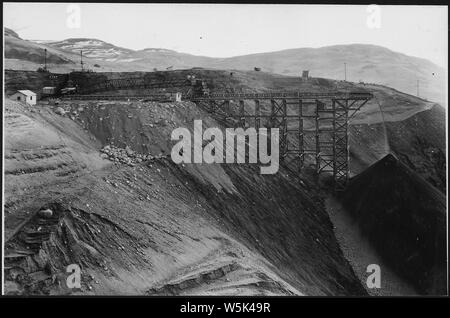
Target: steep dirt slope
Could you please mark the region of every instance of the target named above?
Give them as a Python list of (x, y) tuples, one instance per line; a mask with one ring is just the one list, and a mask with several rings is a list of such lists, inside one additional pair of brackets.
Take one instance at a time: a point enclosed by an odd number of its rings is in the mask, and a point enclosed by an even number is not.
[(22, 217), (17, 216), (14, 211), (24, 204), (28, 204), (32, 210), (42, 203), (33, 197), (35, 192), (43, 186), (52, 185), (58, 186), (89, 172), (103, 167), (107, 162), (99, 157), (97, 148), (101, 145), (88, 133), (80, 129), (78, 125), (69, 119), (57, 115), (52, 111), (46, 109), (31, 107), (14, 101), (6, 100), (5, 107), (5, 151), (4, 172), (6, 185), (4, 194), (5, 198), (6, 215), (13, 227), (7, 227), (5, 237), (9, 237), (10, 230), (23, 221)]
[(411, 283), (423, 294), (446, 294), (446, 203), (445, 196), (392, 155), (388, 155), (352, 180), (345, 192), (340, 195), (340, 200), (355, 220), (362, 233), (366, 237), (389, 266), (399, 275)]
[[(32, 108), (7, 100), (6, 156), (5, 163), (8, 173), (5, 206), (8, 248), (8, 291), (22, 293), (74, 293), (64, 288), (64, 267), (72, 262), (81, 264), (85, 273), (81, 293), (176, 294), (274, 294), (341, 295), (366, 293), (339, 249), (316, 182), (303, 173), (300, 180), (284, 171), (274, 176), (261, 176), (255, 166), (230, 165), (174, 166), (167, 157), (171, 148), (170, 133), (175, 127), (184, 126), (192, 130), (193, 119), (204, 119), (204, 126), (218, 126), (213, 118), (189, 102), (171, 103), (99, 101), (64, 101), (59, 104), (66, 112), (64, 116), (54, 114), (54, 107), (44, 102)], [(166, 79), (185, 77), (193, 74), (208, 81), (214, 92), (264, 92), (280, 90), (320, 91), (340, 91), (369, 90), (376, 96), (356, 116), (351, 127), (351, 173), (358, 173), (390, 152), (394, 152), (401, 161), (441, 190), (445, 184), (445, 132), (444, 111), (440, 106), (383, 86), (358, 84), (315, 78), (305, 83), (294, 77), (284, 77), (262, 72), (220, 71), (197, 69), (151, 74)], [(151, 162), (127, 165), (111, 165), (99, 151), (106, 144), (154, 156)], [(14, 85), (42, 85), (49, 79), (32, 73), (10, 72), (15, 78)], [(149, 75), (145, 73), (100, 73), (84, 75), (94, 79)], [(56, 212), (49, 220), (35, 214), (41, 207), (49, 207)], [(398, 200), (394, 198), (384, 206), (396, 207)], [(414, 231), (413, 225), (404, 231)]]
[[(302, 294), (282, 280), (273, 271), (273, 267), (262, 257), (247, 249), (234, 239), (223, 232), (221, 222), (209, 217), (210, 207), (204, 199), (192, 192), (189, 187), (166, 173), (168, 168), (156, 162), (148, 166), (124, 167), (107, 172), (91, 174), (52, 191), (52, 199), (45, 199), (40, 194), (42, 207), (52, 209), (55, 213), (51, 219), (45, 219), (36, 214), (7, 242), (6, 257), (8, 292), (64, 294), (72, 293), (91, 294), (138, 294), (151, 293), (152, 287), (163, 294), (196, 293), (202, 294), (215, 287), (225, 294), (234, 294), (242, 292), (260, 294), (294, 295)], [(79, 264), (83, 270), (81, 290), (69, 290), (65, 284), (65, 267), (70, 264)], [(189, 276), (195, 278), (194, 284), (189, 284)], [(196, 292), (190, 290), (197, 288)]]
[[(326, 199), (326, 208), (333, 224), (335, 236), (344, 254), (369, 295), (374, 296), (415, 296), (419, 294), (415, 287), (409, 282), (395, 272), (380, 253), (378, 253), (357, 222), (332, 193)], [(380, 267), (380, 286), (375, 288), (367, 284), (368, 279), (371, 282), (370, 275), (373, 271), (369, 266), (374, 263)]]
[[(445, 187), (445, 162), (443, 158), (445, 153), (445, 140), (443, 136), (445, 129), (445, 110), (439, 105), (385, 86), (338, 81), (320, 78), (313, 78), (303, 83), (298, 77), (280, 76), (263, 72), (223, 71), (203, 69), (179, 70), (177, 71), (144, 73), (146, 72), (98, 73), (72, 73), (71, 78), (82, 83), (95, 83), (106, 79), (138, 77), (164, 81), (171, 80), (185, 80), (189, 74), (206, 81), (212, 92), (246, 92), (299, 91), (321, 92), (334, 91), (369, 91), (375, 95), (350, 121), (350, 149), (351, 153), (350, 172), (353, 176), (362, 171), (391, 151), (395, 153), (400, 160), (416, 171), (443, 192)], [(25, 88), (40, 92), (42, 86), (63, 86), (69, 77), (62, 75), (51, 77), (55, 74), (41, 74), (36, 72), (6, 71), (6, 92), (11, 95), (15, 90)], [(127, 90), (100, 92), (97, 94), (140, 94), (172, 92), (180, 91), (187, 94), (190, 86), (153, 90)], [(263, 102), (261, 106), (263, 111), (269, 109), (269, 104)], [(251, 112), (250, 105), (246, 105), (247, 111)]]
[[(163, 156), (135, 165), (105, 164), (98, 151), (105, 144), (130, 147), (136, 151), (149, 152), (156, 156), (167, 151), (170, 145), (169, 133), (173, 126), (185, 126), (192, 130), (192, 117), (203, 118), (205, 125), (218, 125), (192, 103), (163, 104), (118, 102), (114, 104), (61, 104), (70, 112), (63, 116), (56, 115), (50, 106), (36, 106), (39, 115), (29, 117), (32, 125), (29, 131), (7, 130), (6, 139), (15, 136), (15, 151), (22, 155), (29, 148), (20, 146), (30, 140), (30, 134), (38, 134), (40, 125), (51, 125), (51, 131), (61, 128), (61, 134), (73, 142), (65, 141), (69, 151), (76, 149), (80, 158), (85, 149), (76, 148), (86, 140), (90, 148), (96, 149), (94, 156), (88, 156), (85, 173), (61, 181), (47, 173), (48, 179), (34, 179), (34, 172), (27, 170), (5, 184), (10, 194), (6, 199), (6, 292), (24, 294), (65, 294), (69, 293), (122, 294), (210, 294), (329, 295), (366, 294), (338, 247), (320, 197), (314, 195), (318, 190), (307, 180), (299, 181), (283, 172), (274, 176), (261, 176), (256, 166), (176, 165)], [(81, 290), (70, 290), (65, 287), (65, 267), (73, 263), (81, 265), (83, 272)], [(11, 114), (24, 116), (26, 110), (11, 102)], [(10, 161), (9, 170), (17, 169), (27, 160)], [(50, 208), (54, 213), (50, 216), (38, 212), (41, 208)], [(44, 135), (43, 142), (58, 143)], [(84, 125), (92, 135), (83, 131)], [(27, 186), (30, 181), (36, 184), (32, 187)], [(6, 156), (12, 155), (7, 147)]]
[[(159, 154), (169, 154), (171, 143), (169, 139), (170, 131), (180, 123), (191, 130), (193, 119), (203, 118), (204, 127), (218, 125), (214, 121), (189, 103), (166, 104), (150, 103), (141, 103), (123, 102), (119, 104), (112, 102), (105, 102), (101, 103), (89, 103), (78, 116), (88, 130), (95, 134), (101, 141), (123, 147), (128, 146), (138, 151)], [(272, 207), (266, 212), (261, 212), (261, 207), (257, 205), (257, 215), (265, 214), (263, 223), (248, 231), (251, 238), (258, 234), (258, 246), (267, 250), (268, 255), (272, 255), (268, 246), (274, 239), (274, 234), (267, 234), (275, 230), (278, 235), (285, 232), (271, 228), (277, 217), (270, 209), (276, 211), (286, 209), (286, 207)], [(245, 211), (253, 211), (255, 202), (264, 201), (264, 196), (252, 199), (258, 192), (254, 193), (250, 190), (253, 186), (249, 188), (238, 192), (244, 197), (249, 197), (248, 201), (252, 200), (252, 203), (233, 198), (223, 197), (218, 205), (220, 213), (220, 219), (228, 219), (232, 213), (241, 213)], [(205, 179), (216, 185), (226, 182), (227, 186), (231, 184), (260, 184), (267, 178), (240, 180), (233, 182), (229, 179), (234, 170), (228, 171), (224, 165), (225, 172), (208, 171), (207, 166), (201, 168), (206, 170), (205, 175), (201, 174), (197, 178), (201, 180)], [(271, 190), (266, 189), (267, 193), (279, 193), (279, 200), (284, 200), (292, 209), (296, 206), (302, 206), (302, 203), (287, 203), (293, 199), (279, 188), (283, 185), (273, 186), (270, 181), (267, 185)], [(297, 232), (294, 228), (300, 228), (301, 224), (295, 225), (292, 220), (297, 219), (294, 215), (290, 217), (284, 215), (289, 219), (288, 223), (282, 225), (286, 233)], [(280, 244), (284, 245), (285, 240), (294, 242), (313, 237), (321, 240), (322, 233), (316, 236), (306, 235), (301, 239), (290, 239), (282, 238)], [(213, 198), (216, 191), (214, 187), (212, 193), (207, 193), (206, 198)], [(314, 207), (316, 203), (311, 203), (310, 208), (304, 207), (305, 213)], [(308, 196), (319, 190), (311, 187)], [(271, 225), (262, 232), (261, 228), (264, 224)], [(235, 216), (242, 224), (251, 223), (240, 220), (239, 216)], [(266, 218), (274, 218), (273, 221), (266, 222)], [(305, 220), (318, 216), (311, 215)], [(253, 169), (252, 175), (259, 173)], [(244, 171), (236, 175), (245, 175)], [(286, 228), (291, 226), (295, 226), (290, 230)], [(290, 264), (297, 262), (286, 262)], [(127, 120), (123, 120), (126, 115)], [(147, 148), (149, 143), (151, 148)], [(321, 201), (317, 198), (317, 202)]]
[(350, 126), (350, 140), (351, 170), (352, 174), (357, 174), (389, 153), (395, 154), (401, 162), (418, 173), (431, 184), (445, 193), (446, 183), (446, 153), (445, 120), (446, 114), (444, 108), (439, 105), (435, 106), (428, 110), (421, 111), (403, 120), (371, 124), (356, 124)]

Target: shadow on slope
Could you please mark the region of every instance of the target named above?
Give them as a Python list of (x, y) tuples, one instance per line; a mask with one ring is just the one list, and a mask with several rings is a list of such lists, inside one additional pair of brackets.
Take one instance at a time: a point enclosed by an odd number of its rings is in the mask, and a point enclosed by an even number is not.
[(430, 109), (419, 112), (401, 121), (371, 124), (355, 124), (350, 126), (350, 140), (351, 170), (355, 175), (360, 173), (389, 153), (393, 154), (402, 162), (443, 193), (446, 193), (446, 158), (445, 109), (439, 105), (435, 105)]
[(445, 230), (446, 218), (445, 214), (446, 204), (444, 195), (420, 177), (395, 157), (389, 154), (365, 171), (353, 179), (341, 197), (343, 204), (357, 222), (361, 230), (367, 237), (377, 251), (396, 272), (415, 286), (421, 294), (446, 294), (446, 243)]

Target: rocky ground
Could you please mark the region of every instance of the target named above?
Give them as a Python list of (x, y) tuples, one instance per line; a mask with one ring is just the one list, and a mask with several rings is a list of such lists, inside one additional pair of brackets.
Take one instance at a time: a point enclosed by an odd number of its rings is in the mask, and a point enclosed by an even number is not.
[[(320, 188), (317, 178), (307, 169), (299, 176), (282, 169), (275, 175), (261, 176), (257, 167), (250, 165), (176, 165), (168, 158), (173, 143), (169, 135), (175, 127), (185, 127), (192, 131), (194, 119), (202, 119), (204, 127), (221, 126), (214, 117), (190, 102), (162, 103), (139, 101), (62, 101), (57, 104), (42, 102), (33, 108), (7, 99), (5, 105), (5, 237), (6, 292), (14, 294), (118, 294), (185, 295), (189, 294), (326, 295), (367, 295), (361, 270), (366, 259), (352, 257), (345, 239), (337, 230), (337, 223), (326, 209), (325, 190)], [(379, 104), (372, 102), (357, 118), (351, 130), (351, 171), (357, 174), (390, 152), (396, 153), (401, 161), (441, 191), (445, 180), (441, 152), (445, 153), (441, 135), (440, 108), (413, 97), (382, 88), (379, 96), (391, 124), (380, 125)], [(235, 75), (233, 81), (226, 81), (230, 74), (222, 72), (214, 89), (267, 91), (276, 87), (295, 87), (294, 83), (285, 78), (274, 79), (265, 75), (261, 78), (249, 77), (243, 72)], [(70, 290), (65, 287), (66, 266), (73, 263), (80, 264), (83, 273), (81, 289)], [(410, 293), (410, 288), (392, 274), (393, 287), (387, 294)], [(315, 89), (337, 83), (316, 81), (310, 88)], [(214, 71), (205, 71), (204, 76), (214, 77)], [(409, 143), (417, 146), (407, 149)]]
[[(119, 163), (127, 164), (133, 166), (138, 163), (145, 161), (154, 159), (155, 157), (149, 154), (141, 154), (134, 151), (129, 147), (127, 146), (125, 149), (107, 145), (99, 151), (102, 152), (101, 158), (108, 159), (114, 162)], [(157, 157), (161, 159), (161, 156)]]
[[(210, 125), (215, 125), (214, 120), (190, 103), (170, 104), (146, 103), (124, 108), (125, 102), (108, 105), (87, 105), (74, 121), (69, 116), (70, 112), (56, 115), (55, 106), (47, 105), (29, 107), (7, 100), (7, 155), (5, 164), (6, 198), (5, 210), (6, 222), (6, 292), (24, 294), (204, 294), (333, 295), (360, 294), (365, 292), (341, 252), (334, 238), (331, 225), (313, 184), (306, 179), (300, 182), (285, 172), (271, 178), (260, 176), (253, 166), (188, 165), (178, 166), (165, 158), (170, 145), (167, 132), (172, 124), (190, 126), (189, 113), (200, 116)], [(83, 271), (81, 290), (69, 290), (64, 286), (65, 266), (72, 263), (80, 264)], [(151, 141), (145, 149), (141, 139), (147, 136)], [(145, 160), (138, 162), (144, 149), (148, 151)], [(63, 108), (77, 107), (81, 105), (59, 105)], [(42, 210), (53, 211), (48, 218)]]
[[(374, 296), (414, 296), (419, 294), (411, 283), (407, 282), (401, 277), (385, 262), (382, 256), (375, 250), (370, 242), (361, 231), (359, 226), (338, 200), (334, 197), (330, 195), (326, 200), (326, 207), (334, 226), (335, 235), (346, 258), (349, 262), (369, 295)], [(370, 273), (366, 272), (370, 264), (377, 264), (380, 268), (381, 288), (369, 288), (367, 282)]]
[(447, 262), (446, 253), (446, 200), (445, 195), (393, 155), (389, 154), (360, 174), (351, 179), (345, 191), (337, 196), (342, 205), (363, 235), (371, 244), (376, 252), (381, 256), (385, 263), (401, 277), (414, 286), (419, 293), (424, 294), (442, 295), (446, 293), (447, 286), (446, 281)]

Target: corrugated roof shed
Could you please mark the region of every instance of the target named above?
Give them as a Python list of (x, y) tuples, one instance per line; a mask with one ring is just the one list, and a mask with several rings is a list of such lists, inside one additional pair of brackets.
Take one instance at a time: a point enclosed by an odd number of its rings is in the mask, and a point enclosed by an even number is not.
[(29, 90), (19, 90), (17, 91), (27, 96), (36, 96), (36, 93), (33, 92)]

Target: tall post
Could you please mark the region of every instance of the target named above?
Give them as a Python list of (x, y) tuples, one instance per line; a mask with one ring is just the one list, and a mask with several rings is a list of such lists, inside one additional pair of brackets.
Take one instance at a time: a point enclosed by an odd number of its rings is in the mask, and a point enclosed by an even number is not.
[(239, 102), (239, 112), (241, 117), (240, 118), (240, 124), (244, 129), (245, 127), (245, 123), (246, 125), (245, 118), (245, 111), (244, 102), (245, 101), (241, 100)]
[(226, 120), (230, 118), (226, 115), (228, 114), (230, 109), (230, 105), (231, 101), (229, 100), (225, 100), (221, 109), (220, 108), (220, 113), (223, 117), (225, 122)]
[(46, 57), (47, 50), (45, 47), (44, 52), (44, 70), (47, 70)]
[(287, 142), (288, 144), (287, 135), (287, 104), (286, 99), (282, 99), (282, 123), (280, 129), (281, 127), (282, 132), (281, 145), (280, 145), (282, 150), (281, 155), (283, 162), (285, 158), (287, 153)]
[(83, 71), (84, 70), (82, 56), (82, 50), (80, 50), (80, 57), (81, 71)]
[(299, 99), (298, 119), (299, 121), (298, 141), (299, 157), (299, 170), (300, 172), (303, 167), (304, 161), (304, 142), (303, 121), (303, 110), (302, 99)]
[(255, 128), (258, 132), (258, 130), (260, 127), (260, 102), (259, 100), (255, 100), (255, 115), (254, 120)]
[(209, 103), (209, 110), (207, 111), (211, 112), (215, 112), (215, 102), (214, 100), (210, 100)]
[(347, 74), (346, 67), (347, 63), (344, 63), (344, 81), (347, 81)]
[(270, 117), (269, 121), (270, 127), (274, 127), (275, 118), (276, 114), (275, 115), (276, 109), (275, 100), (271, 99), (271, 110)]
[(315, 136), (316, 148), (316, 172), (319, 173), (320, 171), (320, 163), (321, 165), (320, 158), (320, 137), (319, 122), (320, 118), (319, 111), (319, 100), (316, 100), (315, 107)]
[(332, 122), (333, 128), (332, 138), (333, 146), (332, 144), (333, 172), (333, 179), (336, 180), (337, 172), (337, 167), (336, 148), (336, 103), (335, 99), (332, 99), (332, 104), (333, 120), (333, 124)]
[(335, 99), (335, 117), (334, 124), (335, 156), (334, 163), (335, 167), (334, 171), (335, 177), (335, 190), (339, 191), (344, 190), (348, 178), (349, 156), (348, 129), (348, 107), (349, 99)]
[(419, 80), (417, 80), (417, 97), (419, 97)]
[(345, 108), (346, 108), (345, 115), (345, 132), (346, 152), (346, 158), (347, 158), (345, 166), (345, 183), (347, 182), (349, 175), (350, 152), (348, 125), (349, 120), (348, 118), (348, 114), (349, 104), (348, 106), (349, 101), (350, 100), (346, 99)]

